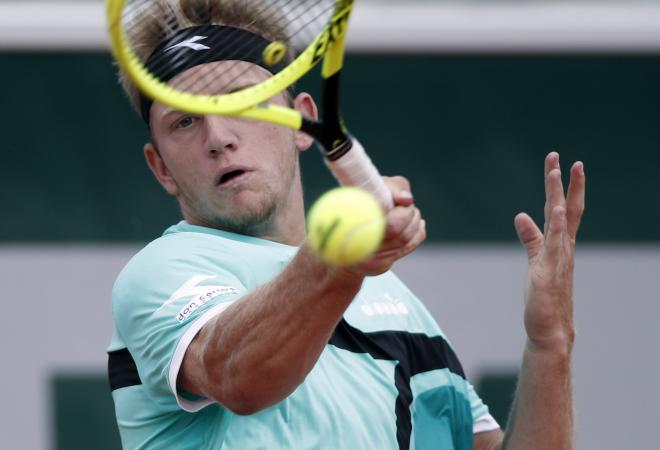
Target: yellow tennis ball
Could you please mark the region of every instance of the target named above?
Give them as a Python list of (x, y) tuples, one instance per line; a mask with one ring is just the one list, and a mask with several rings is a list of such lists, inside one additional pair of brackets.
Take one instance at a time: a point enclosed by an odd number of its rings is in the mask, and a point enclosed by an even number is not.
[(340, 187), (328, 191), (317, 200), (311, 208), (307, 216), (308, 240), (312, 247), (325, 262), (335, 266), (354, 265), (369, 258), (379, 247), (383, 239), (385, 231), (385, 218), (383, 210), (376, 198), (361, 188), (353, 187)]

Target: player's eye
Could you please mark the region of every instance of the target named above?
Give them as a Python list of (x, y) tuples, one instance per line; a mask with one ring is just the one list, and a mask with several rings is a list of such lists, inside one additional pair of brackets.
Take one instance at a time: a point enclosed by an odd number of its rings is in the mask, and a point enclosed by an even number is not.
[(177, 129), (178, 128), (187, 128), (193, 125), (193, 124), (196, 119), (196, 117), (190, 116), (184, 116), (176, 122)]

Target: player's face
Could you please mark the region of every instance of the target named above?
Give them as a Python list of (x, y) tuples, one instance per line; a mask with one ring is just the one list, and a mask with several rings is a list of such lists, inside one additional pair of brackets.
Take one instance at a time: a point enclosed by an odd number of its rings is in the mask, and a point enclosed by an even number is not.
[[(267, 236), (274, 227), (281, 226), (289, 211), (302, 202), (298, 161), (298, 154), (312, 142), (307, 139), (301, 140), (300, 134), (289, 129), (264, 122), (225, 116), (196, 116), (180, 112), (155, 101), (151, 110), (152, 143), (157, 147), (158, 153), (153, 149), (150, 157), (147, 144), (145, 151), (150, 166), (165, 189), (179, 200), (184, 218), (191, 223), (257, 236)], [(270, 75), (263, 68), (247, 63), (241, 64), (250, 66), (250, 70), (226, 86), (224, 80), (217, 78), (211, 86), (200, 85), (197, 90), (202, 93), (215, 93), (232, 90), (262, 81)], [(214, 64), (237, 64), (233, 61), (206, 64), (192, 68), (173, 80), (174, 84), (193, 75), (199, 80), (206, 79), (203, 74)], [(288, 102), (283, 93), (270, 101), (283, 105)]]

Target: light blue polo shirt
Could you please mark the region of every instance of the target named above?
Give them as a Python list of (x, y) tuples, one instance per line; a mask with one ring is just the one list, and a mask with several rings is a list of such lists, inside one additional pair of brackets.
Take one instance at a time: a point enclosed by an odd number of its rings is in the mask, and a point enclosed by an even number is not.
[(487, 409), (466, 380), (459, 362), (442, 332), (423, 305), (392, 272), (367, 278), (305, 381), (287, 399), (248, 417), (235, 414), (218, 403), (176, 391), (176, 379), (187, 347), (201, 327), (222, 312), (238, 298), (277, 276), (296, 254), (297, 247), (183, 223), (173, 226), (133, 257), (120, 274), (111, 293), (115, 331), (109, 350), (109, 370), (117, 420), (124, 449), (212, 449), (235, 450), (258, 449), (353, 449), (472, 449), (472, 433), (498, 428)]

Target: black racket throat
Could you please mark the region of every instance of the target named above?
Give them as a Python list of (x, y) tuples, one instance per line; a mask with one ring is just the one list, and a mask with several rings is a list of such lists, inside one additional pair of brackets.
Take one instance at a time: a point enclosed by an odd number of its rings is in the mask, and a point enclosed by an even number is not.
[(322, 97), (323, 101), (320, 121), (314, 121), (303, 117), (301, 130), (315, 138), (321, 147), (321, 151), (324, 157), (331, 161), (339, 159), (352, 148), (352, 140), (343, 123), (339, 106), (339, 78), (340, 72), (338, 72), (324, 80)]

